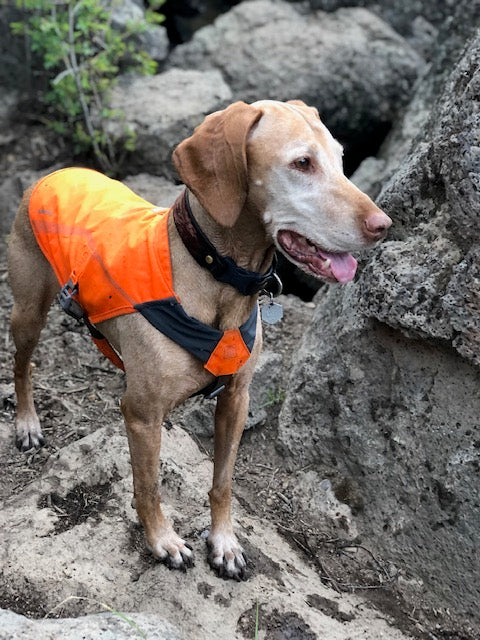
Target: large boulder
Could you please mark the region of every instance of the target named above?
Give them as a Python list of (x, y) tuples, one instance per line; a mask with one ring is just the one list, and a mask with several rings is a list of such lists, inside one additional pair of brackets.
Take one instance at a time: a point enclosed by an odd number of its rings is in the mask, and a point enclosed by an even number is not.
[(154, 176), (143, 173), (127, 176), (123, 181), (124, 184), (150, 202), (160, 207), (170, 207), (184, 189), (183, 185), (176, 185), (164, 178), (159, 176)]
[(396, 0), (309, 0), (309, 4), (312, 9), (318, 9), (326, 11), (333, 11), (341, 7), (347, 7), (358, 6), (365, 7), (377, 14), (403, 36), (417, 49), (429, 57), (434, 49), (438, 28), (442, 26), (446, 20), (450, 18), (456, 5), (450, 0), (437, 0), (433, 2), (425, 2), (421, 0), (404, 0), (400, 2)]
[[(478, 282), (478, 243), (480, 239), (480, 153), (479, 149), (480, 113), (477, 100), (480, 83), (480, 34), (470, 44), (448, 81), (425, 129), (425, 133), (401, 167), (385, 186), (379, 197), (380, 205), (392, 212), (397, 221), (396, 238), (404, 241), (393, 246), (386, 246), (369, 266), (370, 291), (364, 291), (368, 297), (374, 286), (378, 294), (368, 304), (374, 317), (404, 329), (412, 336), (444, 338), (463, 356), (476, 364), (480, 364), (479, 354), (480, 344), (479, 322), (480, 304)], [(379, 278), (385, 280), (378, 289)]]
[(172, 69), (154, 76), (125, 76), (120, 79), (111, 96), (111, 107), (121, 113), (122, 117), (110, 122), (110, 131), (114, 139), (120, 143), (125, 137), (127, 129), (135, 139), (135, 150), (129, 154), (126, 169), (130, 173), (137, 171), (172, 178), (176, 176), (171, 161), (171, 155), (174, 148), (180, 141), (189, 135), (208, 113), (225, 107), (231, 100), (232, 94), (230, 89), (224, 81), (219, 71), (213, 70), (207, 72), (177, 69)]
[(234, 98), (250, 102), (263, 98), (284, 100), (296, 98), (318, 107), (324, 121), (342, 141), (348, 141), (350, 146), (371, 146), (373, 134), (383, 136), (400, 108), (408, 101), (413, 83), (422, 65), (422, 60), (406, 42), (378, 17), (361, 8), (342, 9), (332, 14), (320, 12), (302, 14), (291, 4), (267, 0), (243, 2), (216, 20), (214, 24), (199, 30), (191, 41), (177, 47), (172, 53), (169, 60), (172, 66), (201, 69), (219, 69), (232, 89)]
[(479, 431), (480, 401), (480, 254), (478, 247), (480, 236), (480, 169), (479, 138), (480, 38), (478, 34), (468, 45), (449, 76), (421, 127), (414, 127), (416, 137), (410, 150), (381, 192), (377, 202), (395, 219), (390, 240), (379, 247), (364, 266), (357, 283), (341, 289), (322, 290), (318, 295), (316, 313), (299, 352), (280, 419), (279, 435), (283, 447), (303, 465), (309, 463), (331, 478), (339, 496), (351, 505), (364, 534), (398, 565), (415, 588), (405, 593), (418, 603), (465, 612), (479, 623), (480, 522), (478, 472), (480, 465)]
[[(402, 165), (407, 162), (411, 148), (425, 137), (425, 128), (430, 118), (432, 104), (438, 101), (450, 74), (453, 61), (458, 59), (465, 47), (465, 43), (473, 36), (479, 25), (479, 3), (462, 0), (452, 10), (451, 15), (439, 28), (435, 43), (435, 55), (432, 61), (425, 69), (412, 99), (397, 121), (395, 126), (382, 145), (377, 155), (364, 161), (352, 177), (353, 181), (373, 198), (378, 196), (383, 186)], [(381, 6), (388, 5), (391, 0), (384, 0)], [(422, 4), (424, 9), (434, 4)]]

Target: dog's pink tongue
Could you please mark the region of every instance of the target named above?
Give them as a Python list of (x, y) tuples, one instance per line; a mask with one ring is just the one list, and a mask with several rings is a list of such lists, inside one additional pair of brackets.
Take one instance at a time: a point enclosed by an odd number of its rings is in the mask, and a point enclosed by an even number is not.
[(330, 268), (336, 280), (342, 284), (353, 280), (357, 267), (357, 261), (350, 253), (329, 253), (322, 251), (321, 253), (324, 258), (330, 259), (331, 263)]

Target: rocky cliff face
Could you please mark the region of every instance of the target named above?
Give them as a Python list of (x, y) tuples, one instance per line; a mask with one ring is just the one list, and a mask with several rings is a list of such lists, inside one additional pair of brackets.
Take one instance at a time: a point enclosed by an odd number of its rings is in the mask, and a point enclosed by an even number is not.
[(356, 498), (356, 508), (363, 531), (374, 538), (407, 574), (421, 580), (414, 587), (448, 605), (477, 617), (479, 595), (477, 587), (480, 513), (478, 481), (480, 466), (479, 434), (480, 422), (480, 290), (478, 241), (480, 206), (480, 112), (478, 101), (480, 82), (480, 38), (472, 38), (453, 66), (411, 148), (376, 200), (395, 219), (392, 237), (368, 259), (355, 286), (318, 293), (316, 312), (298, 355), (280, 421), (280, 438), (289, 453), (317, 465), (341, 487), (348, 486)]

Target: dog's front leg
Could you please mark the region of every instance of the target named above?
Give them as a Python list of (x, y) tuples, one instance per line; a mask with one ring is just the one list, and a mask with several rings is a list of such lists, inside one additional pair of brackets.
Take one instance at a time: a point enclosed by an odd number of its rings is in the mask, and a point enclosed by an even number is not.
[(126, 394), (122, 401), (122, 410), (126, 425), (132, 466), (135, 502), (138, 517), (144, 528), (147, 546), (152, 553), (170, 568), (185, 570), (189, 566), (193, 566), (193, 554), (191, 548), (175, 532), (171, 524), (162, 512), (160, 502), (160, 495), (158, 483), (159, 461), (163, 416), (155, 412), (149, 413), (145, 411), (145, 406), (137, 399), (133, 400)]
[(208, 559), (212, 568), (222, 577), (242, 580), (246, 578), (246, 560), (243, 550), (234, 533), (231, 518), (232, 477), (238, 448), (248, 413), (249, 399), (248, 384), (243, 383), (241, 387), (235, 377), (224, 392), (218, 397), (215, 418), (214, 466), (213, 485), (209, 493), (212, 523), (207, 542), (209, 549)]

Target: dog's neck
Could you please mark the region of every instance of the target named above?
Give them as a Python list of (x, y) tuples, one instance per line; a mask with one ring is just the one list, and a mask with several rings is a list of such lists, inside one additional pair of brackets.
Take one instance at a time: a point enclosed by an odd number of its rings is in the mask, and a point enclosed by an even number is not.
[(189, 192), (188, 197), (192, 213), (203, 232), (214, 246), (220, 255), (229, 256), (239, 267), (263, 274), (270, 266), (272, 262), (274, 251), (273, 245), (267, 234), (259, 212), (251, 210), (247, 204), (233, 227), (228, 228), (217, 223), (202, 206), (193, 194)]

